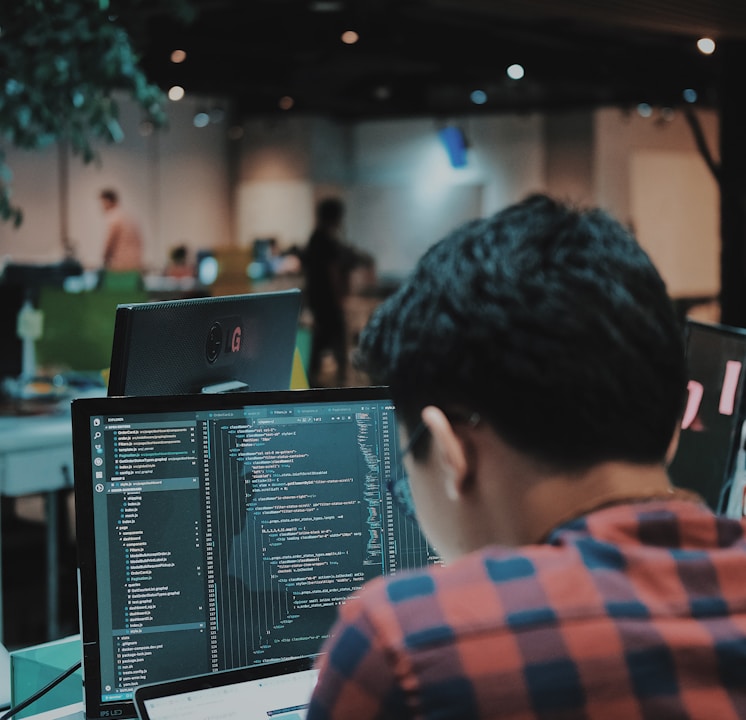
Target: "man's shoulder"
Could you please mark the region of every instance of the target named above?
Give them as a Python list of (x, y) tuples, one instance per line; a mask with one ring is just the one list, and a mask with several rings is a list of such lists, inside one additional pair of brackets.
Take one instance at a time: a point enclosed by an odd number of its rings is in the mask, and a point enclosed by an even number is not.
[[(584, 570), (566, 549), (547, 546), (532, 546), (518, 550), (490, 547), (468, 555), (450, 564), (378, 578), (369, 582), (351, 599), (340, 608), (341, 627), (353, 628), (364, 636), (375, 636), (380, 644), (396, 653), (449, 644), (460, 644), (478, 638), (506, 638), (544, 624), (551, 618), (559, 622), (565, 609), (553, 607), (553, 601), (548, 594), (550, 587), (568, 575), (582, 577)], [(548, 575), (546, 569), (551, 566), (553, 570)]]
[(582, 569), (582, 561), (577, 554), (567, 548), (544, 545), (533, 545), (515, 549), (491, 546), (469, 554), (447, 565), (435, 565), (378, 578), (368, 583), (361, 591), (357, 599), (372, 612), (387, 606), (404, 609), (406, 615), (416, 606), (419, 612), (426, 612), (429, 605), (441, 605), (445, 602), (459, 602), (466, 597), (470, 603), (496, 603), (496, 607), (500, 605), (499, 597), (502, 592), (523, 594), (545, 581), (547, 572), (555, 573), (570, 570), (574, 565)]
[[(642, 598), (658, 597), (661, 578), (687, 577), (685, 592), (695, 593), (703, 568), (715, 568), (727, 575), (746, 571), (746, 546), (742, 523), (721, 518), (692, 503), (651, 503), (600, 511), (558, 528), (545, 543), (512, 548), (489, 546), (465, 556), (452, 563), (375, 579), (360, 591), (353, 614), (365, 616), (378, 627), (399, 627), (404, 634), (412, 627), (444, 622), (459, 632), (519, 630), (547, 622), (557, 623), (604, 617), (621, 611), (638, 612)], [(744, 602), (746, 591), (733, 588), (730, 594), (735, 602)], [(657, 610), (668, 613), (667, 599), (662, 596)], [(633, 608), (630, 600), (636, 597), (640, 600)]]

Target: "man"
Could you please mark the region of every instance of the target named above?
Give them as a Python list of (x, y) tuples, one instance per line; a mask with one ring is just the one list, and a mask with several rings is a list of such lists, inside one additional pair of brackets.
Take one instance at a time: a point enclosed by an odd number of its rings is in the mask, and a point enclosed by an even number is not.
[(117, 192), (112, 189), (105, 189), (100, 192), (100, 201), (105, 214), (107, 226), (103, 258), (103, 265), (105, 270), (117, 272), (132, 271), (141, 271), (143, 267), (143, 243), (141, 231), (138, 223), (131, 217), (122, 211)]
[(373, 382), (389, 384), (402, 424), (411, 494), (421, 526), (446, 565), (372, 581), (344, 605), (326, 648), (307, 720), (354, 718), (583, 718), (587, 719), (746, 718), (746, 545), (742, 523), (713, 515), (698, 497), (670, 486), (666, 466), (674, 451), (687, 380), (681, 332), (663, 282), (644, 252), (622, 226), (600, 210), (577, 211), (543, 196), (534, 196), (491, 217), (464, 225), (427, 252), (408, 281), (373, 316), (360, 339), (360, 359)]
[(313, 330), (309, 366), (309, 381), (312, 386), (321, 385), (320, 374), (324, 352), (331, 349), (336, 365), (336, 381), (339, 386), (345, 384), (347, 368), (347, 339), (344, 301), (349, 289), (349, 253), (340, 236), (344, 210), (343, 202), (336, 198), (326, 198), (318, 203), (316, 210), (316, 223), (302, 256), (305, 279), (305, 289), (308, 306), (313, 316)]

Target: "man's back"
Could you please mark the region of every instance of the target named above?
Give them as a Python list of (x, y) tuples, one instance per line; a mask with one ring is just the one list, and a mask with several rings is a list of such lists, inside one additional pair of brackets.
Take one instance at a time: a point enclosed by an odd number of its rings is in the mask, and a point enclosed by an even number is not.
[(688, 388), (682, 331), (662, 277), (630, 231), (600, 208), (583, 210), (537, 194), (488, 217), (466, 223), (430, 247), (398, 289), (378, 306), (360, 336), (356, 358), (373, 383), (389, 386), (400, 424), (404, 470), (391, 477), (392, 501), (412, 515), (447, 566), (428, 574), (379, 582), (341, 610), (342, 620), (325, 646), (326, 661), (307, 718), (574, 718), (591, 719), (746, 718), (746, 545), (741, 523), (714, 516), (700, 499), (673, 488), (667, 470), (675, 451)]
[(746, 542), (742, 523), (714, 516), (695, 500), (687, 498), (614, 505), (593, 512), (553, 531), (544, 543), (514, 550), (492, 547), (472, 553), (446, 567), (425, 573), (378, 580), (342, 610), (337, 639), (310, 712), (313, 718), (421, 717), (426, 718), (657, 718), (746, 718)]
[(107, 223), (107, 234), (104, 255), (104, 264), (106, 269), (114, 271), (130, 271), (143, 269), (143, 241), (140, 227), (136, 220), (125, 213), (117, 206), (107, 211), (106, 217)]

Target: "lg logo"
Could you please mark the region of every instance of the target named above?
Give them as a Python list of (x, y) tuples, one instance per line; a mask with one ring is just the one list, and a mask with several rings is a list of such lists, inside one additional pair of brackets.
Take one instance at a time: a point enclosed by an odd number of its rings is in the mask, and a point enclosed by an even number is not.
[(233, 329), (231, 344), (231, 352), (239, 352), (241, 345), (241, 338), (242, 332), (240, 326), (238, 326)]
[(213, 322), (208, 332), (205, 347), (205, 352), (208, 363), (213, 364), (217, 361), (222, 354), (226, 355), (225, 360), (229, 360), (230, 356), (241, 351), (243, 333), (242, 326), (238, 318), (228, 318), (222, 320)]

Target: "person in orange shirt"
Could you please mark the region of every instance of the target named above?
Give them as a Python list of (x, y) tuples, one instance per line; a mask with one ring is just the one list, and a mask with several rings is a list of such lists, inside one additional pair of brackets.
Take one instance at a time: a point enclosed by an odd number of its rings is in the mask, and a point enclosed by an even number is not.
[(103, 266), (105, 270), (117, 272), (130, 271), (142, 271), (144, 266), (143, 257), (143, 238), (139, 223), (131, 216), (121, 209), (118, 193), (114, 190), (108, 188), (101, 191), (99, 196), (106, 217), (107, 227), (103, 258)]

